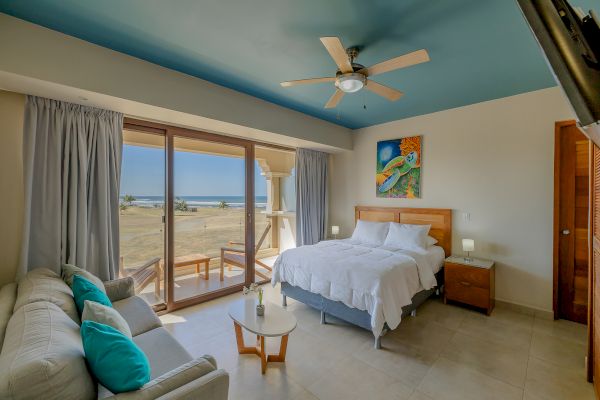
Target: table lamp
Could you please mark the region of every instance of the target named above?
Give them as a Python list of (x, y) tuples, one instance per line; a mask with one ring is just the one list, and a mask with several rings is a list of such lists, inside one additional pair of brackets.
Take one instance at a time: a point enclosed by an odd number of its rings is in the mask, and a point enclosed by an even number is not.
[(467, 253), (467, 256), (463, 259), (467, 262), (472, 262), (473, 260), (470, 256), (470, 252), (474, 251), (474, 240), (472, 239), (462, 239), (462, 243), (463, 251)]
[(331, 226), (331, 234), (333, 235), (334, 239), (337, 239), (337, 235), (339, 234), (339, 226)]

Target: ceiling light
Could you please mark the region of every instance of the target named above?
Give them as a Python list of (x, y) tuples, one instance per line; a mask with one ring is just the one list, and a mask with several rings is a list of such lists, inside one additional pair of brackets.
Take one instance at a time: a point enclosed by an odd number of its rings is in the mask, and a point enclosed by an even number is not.
[(356, 92), (363, 88), (365, 84), (366, 79), (364, 75), (359, 73), (349, 73), (347, 74), (343, 74), (338, 77), (335, 84), (340, 90), (346, 93), (351, 93)]

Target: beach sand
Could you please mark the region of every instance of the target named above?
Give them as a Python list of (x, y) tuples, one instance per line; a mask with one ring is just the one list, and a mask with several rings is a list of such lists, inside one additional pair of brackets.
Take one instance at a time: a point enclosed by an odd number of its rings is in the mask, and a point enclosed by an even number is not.
[[(230, 247), (228, 241), (243, 242), (244, 236), (244, 208), (229, 208), (221, 209), (213, 207), (198, 207), (196, 212), (175, 212), (175, 257), (195, 253), (202, 253), (215, 258), (220, 257), (220, 247)], [(120, 252), (126, 268), (138, 266), (155, 257), (164, 258), (164, 226), (162, 222), (163, 209), (131, 206), (120, 213)], [(259, 211), (265, 211), (257, 208), (255, 215), (256, 222), (255, 235), (258, 242), (268, 222), (267, 217)], [(261, 248), (270, 248), (270, 233), (269, 233)]]

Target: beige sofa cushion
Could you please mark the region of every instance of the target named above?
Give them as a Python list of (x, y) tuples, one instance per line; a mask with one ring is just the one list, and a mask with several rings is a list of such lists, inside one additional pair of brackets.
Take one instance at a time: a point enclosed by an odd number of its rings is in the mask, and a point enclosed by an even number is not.
[(13, 400), (22, 399), (63, 399), (96, 399), (96, 387), (87, 370), (80, 334), (80, 327), (63, 312), (56, 304), (39, 301), (24, 305), (17, 309), (8, 323), (3, 350), (0, 354), (0, 398)]
[(133, 296), (112, 303), (114, 309), (118, 311), (123, 318), (128, 322), (131, 332), (134, 337), (143, 333), (162, 326), (160, 319), (156, 315), (148, 303), (139, 296)]
[[(194, 359), (171, 334), (163, 327), (159, 327), (137, 336), (133, 338), (134, 343), (147, 355), (151, 369), (151, 379), (154, 379)], [(160, 342), (160, 346), (155, 345)]]
[(104, 282), (106, 293), (112, 303), (130, 297), (135, 296), (134, 281), (132, 277), (126, 277)]
[(61, 277), (70, 288), (72, 285), (74, 275), (78, 275), (88, 280), (98, 287), (102, 292), (106, 294), (106, 291), (103, 282), (97, 277), (91, 273), (83, 269), (78, 267), (71, 264), (63, 264), (61, 267)]
[(2, 344), (4, 340), (5, 333), (8, 322), (11, 317), (13, 313), (13, 308), (16, 300), (17, 288), (17, 283), (10, 283), (5, 285), (0, 288), (0, 349), (2, 348)]
[(62, 280), (58, 274), (46, 268), (38, 268), (29, 272), (19, 281), (17, 299), (14, 308), (15, 313), (22, 306), (36, 302), (45, 301), (55, 304), (60, 308), (74, 321), (79, 325), (80, 321), (74, 300), (72, 291), (66, 283)]
[[(178, 369), (191, 362), (193, 358), (171, 334), (163, 327), (159, 327), (134, 337), (133, 340), (138, 347), (143, 351), (149, 360), (151, 372), (151, 377), (152, 381), (143, 386), (141, 390), (121, 394), (116, 397), (124, 396), (127, 398), (137, 399), (138, 397), (143, 399), (156, 397), (144, 397), (150, 392), (142, 390), (155, 384), (157, 379), (164, 375), (168, 375), (174, 370)], [(108, 389), (98, 384), (99, 398), (111, 397), (113, 395)], [(203, 374), (216, 369), (214, 365), (207, 362)], [(181, 384), (188, 383), (184, 379)]]

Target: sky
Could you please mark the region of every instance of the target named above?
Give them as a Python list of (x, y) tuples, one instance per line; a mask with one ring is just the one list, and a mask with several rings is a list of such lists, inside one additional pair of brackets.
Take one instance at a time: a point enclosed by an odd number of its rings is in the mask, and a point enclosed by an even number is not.
[[(175, 186), (175, 196), (243, 196), (245, 188), (244, 177), (244, 159), (237, 158), (176, 151), (174, 164)], [(120, 195), (129, 194), (137, 196), (163, 196), (165, 191), (165, 150), (138, 146), (123, 145), (123, 153)], [(255, 196), (266, 196), (266, 179), (260, 175), (260, 169), (255, 162)]]

